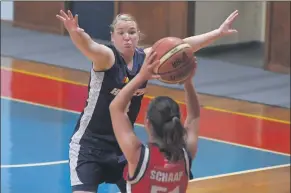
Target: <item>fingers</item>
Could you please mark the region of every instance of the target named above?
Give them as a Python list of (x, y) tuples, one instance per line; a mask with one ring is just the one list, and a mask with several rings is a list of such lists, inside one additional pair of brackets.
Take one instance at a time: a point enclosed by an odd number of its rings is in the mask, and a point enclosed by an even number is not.
[(78, 15), (76, 14), (74, 18), (76, 23), (77, 27), (79, 27), (78, 19)]
[(238, 31), (234, 29), (230, 29), (229, 31), (228, 29), (228, 33), (237, 33)]
[(66, 11), (68, 12), (68, 17), (73, 20), (74, 18), (70, 10)]
[(229, 15), (229, 17), (224, 21), (226, 22), (223, 22), (222, 26), (227, 27), (226, 31), (225, 29), (225, 34), (228, 34), (237, 33), (237, 30), (233, 29), (231, 29), (231, 26), (234, 21), (237, 17), (239, 13), (238, 14), (238, 10), (235, 11)]
[(193, 55), (194, 63), (197, 63), (197, 58), (198, 57), (194, 56)]
[(156, 58), (157, 55), (155, 54), (157, 53), (151, 50), (149, 54), (147, 59), (147, 63), (149, 64), (153, 63)]
[[(67, 12), (69, 14), (67, 14), (62, 10), (60, 10), (60, 16), (58, 13), (56, 16), (59, 20), (63, 21), (63, 22), (67, 20), (74, 20), (74, 18), (72, 13), (69, 9)], [(75, 17), (76, 19), (77, 14)]]
[(155, 67), (158, 67), (156, 66), (160, 65), (160, 61), (161, 60), (157, 59), (157, 55), (156, 52), (151, 52), (148, 59), (147, 64), (148, 71), (153, 72)]
[(144, 75), (145, 79), (149, 80), (150, 79), (159, 79), (160, 77), (160, 75), (156, 74), (154, 71), (155, 67), (160, 64), (160, 60), (157, 60), (157, 53), (154, 51), (150, 50), (147, 55), (142, 68), (140, 72), (140, 73)]
[(160, 79), (162, 77), (159, 75), (152, 75), (152, 77), (150, 78), (155, 79)]
[(235, 11), (231, 14), (230, 15), (227, 19), (228, 22), (233, 22), (236, 17), (237, 17), (239, 13), (238, 14), (238, 10)]
[(62, 10), (60, 10), (60, 12), (61, 16), (67, 20), (69, 20), (69, 18), (67, 14)]
[(148, 68), (151, 70), (152, 70), (157, 66), (160, 64), (160, 60), (157, 60), (153, 61), (153, 62), (148, 64)]
[(230, 18), (230, 22), (234, 21), (237, 17), (238, 15), (238, 13), (237, 13)]
[(56, 16), (59, 20), (63, 22), (67, 20), (63, 17), (57, 14)]
[(150, 49), (146, 55), (145, 60), (146, 62), (151, 55), (152, 55), (153, 51), (151, 48)]
[(234, 15), (238, 14), (238, 10), (236, 10), (230, 14), (227, 19), (227, 20), (231, 19)]

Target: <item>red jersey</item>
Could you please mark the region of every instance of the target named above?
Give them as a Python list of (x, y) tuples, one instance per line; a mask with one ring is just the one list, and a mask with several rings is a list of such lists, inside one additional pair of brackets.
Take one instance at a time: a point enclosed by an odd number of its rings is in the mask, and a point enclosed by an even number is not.
[(170, 163), (156, 145), (152, 144), (148, 146), (143, 146), (142, 149), (140, 159), (133, 177), (129, 179), (128, 172), (128, 167), (125, 167), (124, 173), (124, 177), (127, 182), (127, 193), (185, 193), (188, 185), (189, 177), (189, 173), (190, 159), (185, 149), (183, 149), (184, 153), (184, 159), (179, 161), (175, 163)]

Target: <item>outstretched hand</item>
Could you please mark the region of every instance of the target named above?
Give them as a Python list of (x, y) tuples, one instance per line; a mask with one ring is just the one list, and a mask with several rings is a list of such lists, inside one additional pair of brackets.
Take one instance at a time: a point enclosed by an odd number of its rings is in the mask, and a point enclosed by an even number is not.
[(227, 19), (222, 23), (218, 30), (219, 30), (220, 34), (223, 35), (229, 35), (235, 33), (237, 33), (237, 30), (233, 29), (231, 28), (233, 27), (231, 27), (236, 18), (237, 18), (238, 14), (238, 10), (235, 11), (229, 15)]
[(68, 31), (68, 32), (75, 31), (75, 30), (78, 31), (84, 31), (83, 29), (79, 27), (78, 20), (78, 15), (73, 16), (70, 10), (67, 11), (67, 15), (63, 10), (60, 10), (60, 15), (58, 14), (55, 16), (61, 21), (62, 21), (65, 27)]

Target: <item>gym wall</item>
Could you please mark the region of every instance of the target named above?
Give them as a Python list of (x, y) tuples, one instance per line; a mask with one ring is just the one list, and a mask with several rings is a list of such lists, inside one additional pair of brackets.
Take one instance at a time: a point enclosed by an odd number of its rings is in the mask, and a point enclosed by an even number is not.
[(291, 2), (240, 2), (232, 1), (216, 2), (200, 1), (196, 2), (190, 1), (172, 1), (144, 2), (114, 1), (97, 2), (83, 1), (37, 1), (24, 2), (22, 1), (9, 1), (1, 3), (1, 20), (9, 21), (15, 26), (36, 30), (66, 35), (66, 31), (61, 23), (56, 19), (55, 15), (62, 9), (70, 8), (75, 13), (79, 13), (80, 24), (92, 37), (105, 40), (109, 40), (109, 26), (116, 14), (125, 12), (130, 13), (136, 17), (142, 31), (146, 36), (142, 44), (152, 44), (160, 38), (167, 36), (174, 36), (182, 38), (203, 33), (209, 31), (218, 27), (230, 13), (236, 9), (239, 10), (240, 15), (233, 27), (239, 30), (239, 34), (221, 39), (209, 47), (252, 42), (262, 43), (265, 48), (265, 68), (273, 71), (290, 73), (290, 18)]

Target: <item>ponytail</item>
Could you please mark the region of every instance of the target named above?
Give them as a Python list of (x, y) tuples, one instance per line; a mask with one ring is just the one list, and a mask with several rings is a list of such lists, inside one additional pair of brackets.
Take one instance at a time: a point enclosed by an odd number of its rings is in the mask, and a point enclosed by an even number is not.
[(159, 141), (158, 139), (158, 144), (161, 152), (163, 152), (169, 161), (174, 162), (176, 162), (182, 159), (183, 159), (184, 155), (182, 148), (186, 147), (185, 146), (185, 138), (186, 132), (179, 118), (175, 116), (171, 119), (171, 120), (164, 123), (162, 127), (164, 127), (159, 131), (163, 133), (157, 133), (160, 139)]
[(155, 143), (159, 146), (160, 151), (164, 153), (165, 157), (172, 162), (176, 162), (183, 159), (184, 155), (183, 148), (185, 147), (185, 143), (186, 131), (182, 124), (180, 120), (180, 114), (179, 105), (171, 98), (167, 96), (159, 96), (152, 100), (149, 106), (147, 114), (147, 118), (151, 125), (153, 133), (152, 134), (154, 138)]

